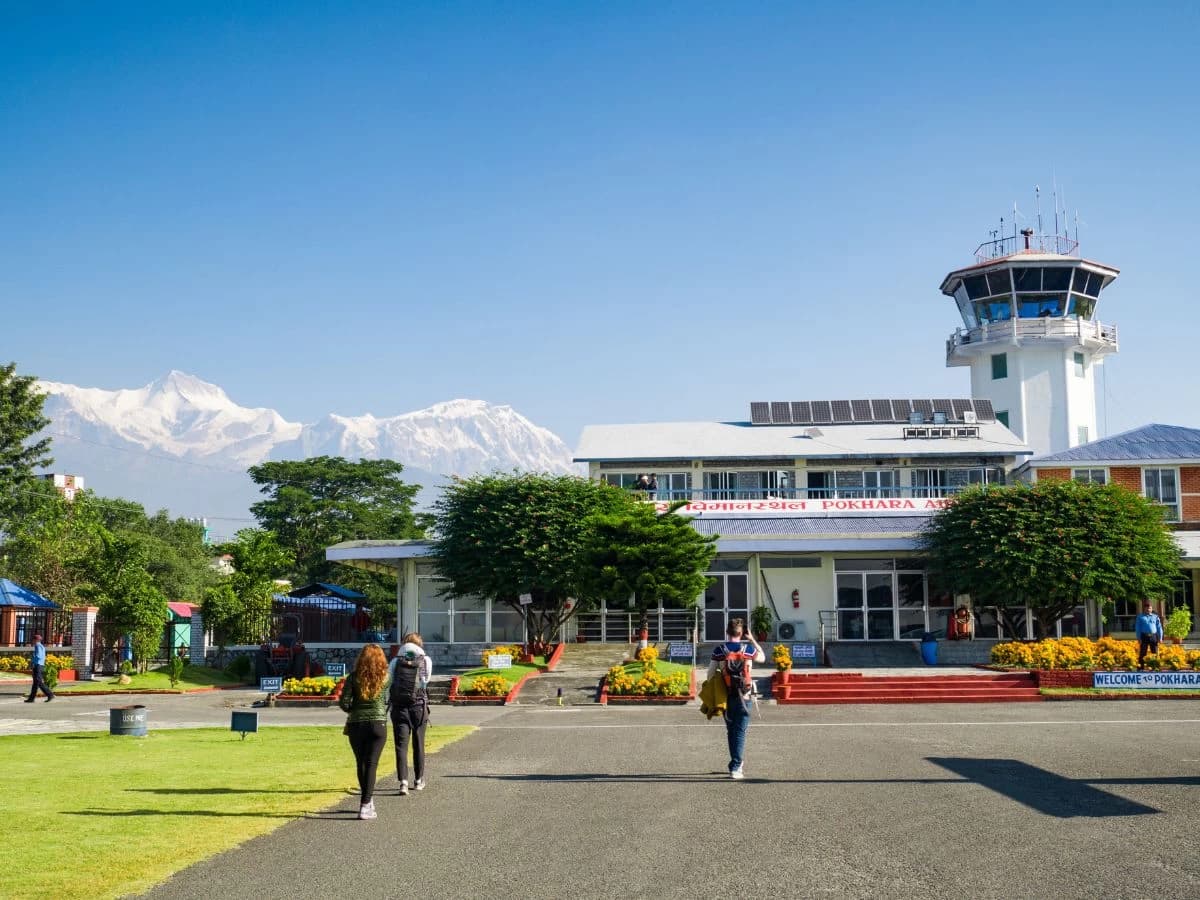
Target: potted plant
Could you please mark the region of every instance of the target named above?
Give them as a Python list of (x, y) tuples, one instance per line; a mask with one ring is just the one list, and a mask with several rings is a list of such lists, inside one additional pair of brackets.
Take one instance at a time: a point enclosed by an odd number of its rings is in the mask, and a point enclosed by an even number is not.
[(759, 605), (752, 610), (750, 618), (751, 622), (751, 629), (757, 641), (762, 642), (766, 641), (768, 638), (774, 623), (773, 615), (768, 607)]
[(1173, 643), (1178, 644), (1191, 632), (1192, 623), (1191, 612), (1189, 608), (1182, 606), (1174, 609), (1167, 619), (1164, 625), (1164, 630), (1166, 637), (1170, 638)]

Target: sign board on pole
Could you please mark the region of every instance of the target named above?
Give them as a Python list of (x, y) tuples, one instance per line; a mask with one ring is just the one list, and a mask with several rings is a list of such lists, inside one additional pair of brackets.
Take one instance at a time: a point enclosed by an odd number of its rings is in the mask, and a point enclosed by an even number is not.
[(519, 595), (519, 601), (520, 605), (527, 605), (531, 604), (533, 599), (532, 594), (528, 593), (524, 593)]
[(326, 675), (335, 678), (344, 678), (346, 675), (346, 663), (334, 663), (326, 663), (324, 667)]
[(693, 645), (689, 643), (672, 642), (668, 644), (667, 655), (668, 659), (672, 659), (683, 658), (688, 659), (692, 658), (693, 652)]
[(791, 648), (791, 655), (794, 663), (799, 663), (816, 666), (817, 664), (817, 644), (805, 642), (793, 644)]
[(488, 660), (488, 669), (495, 669), (508, 668), (512, 666), (512, 656), (509, 654), (492, 654)]
[(258, 713), (255, 711), (245, 711), (233, 710), (231, 716), (231, 731), (241, 732), (241, 736), (244, 741), (246, 733), (257, 733), (258, 729)]
[(265, 693), (278, 693), (282, 691), (282, 686), (283, 678), (279, 676), (273, 677), (262, 677), (259, 681), (259, 690)]

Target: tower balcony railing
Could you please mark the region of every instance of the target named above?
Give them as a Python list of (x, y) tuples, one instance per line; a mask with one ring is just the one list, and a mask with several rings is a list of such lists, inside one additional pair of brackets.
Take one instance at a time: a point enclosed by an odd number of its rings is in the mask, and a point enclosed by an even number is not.
[(980, 263), (1020, 253), (1055, 254), (1065, 256), (1078, 256), (1079, 242), (1063, 235), (1050, 235), (1022, 234), (1001, 238), (981, 244), (975, 251), (976, 262)]
[(879, 487), (863, 488), (740, 488), (720, 489), (664, 490), (645, 492), (635, 492), (641, 499), (650, 502), (690, 501), (695, 502), (730, 501), (816, 500), (907, 499), (925, 499), (950, 497), (976, 484), (952, 485)]
[(1116, 350), (1118, 341), (1117, 326), (1075, 317), (1048, 317), (1037, 318), (1019, 318), (987, 323), (971, 329), (960, 327), (947, 339), (947, 356), (961, 348), (990, 341), (1053, 340), (1069, 339), (1076, 340), (1081, 346), (1098, 344)]

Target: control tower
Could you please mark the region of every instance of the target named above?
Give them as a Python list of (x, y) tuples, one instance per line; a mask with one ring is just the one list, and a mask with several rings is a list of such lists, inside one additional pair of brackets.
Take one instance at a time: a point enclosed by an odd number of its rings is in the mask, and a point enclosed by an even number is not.
[(1036, 456), (1059, 452), (1101, 437), (1097, 431), (1095, 369), (1107, 355), (1118, 351), (1117, 329), (1096, 319), (1101, 292), (1120, 274), (1118, 269), (1080, 257), (1077, 242), (1064, 235), (1036, 235), (1031, 228), (978, 246), (974, 265), (950, 272), (941, 284), (941, 292), (956, 301), (963, 323), (946, 341), (947, 366), (970, 366), (972, 397), (990, 399), (999, 419), (1032, 448)]

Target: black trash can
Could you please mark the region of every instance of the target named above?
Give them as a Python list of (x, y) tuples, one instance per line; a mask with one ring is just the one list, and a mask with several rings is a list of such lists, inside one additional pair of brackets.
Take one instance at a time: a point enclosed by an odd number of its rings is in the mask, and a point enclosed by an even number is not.
[(141, 704), (122, 707), (110, 708), (110, 735), (146, 736), (147, 732), (147, 708)]
[(924, 632), (922, 636), (921, 647), (921, 655), (923, 660), (926, 665), (937, 665), (938, 659), (938, 647), (936, 635), (932, 632)]

